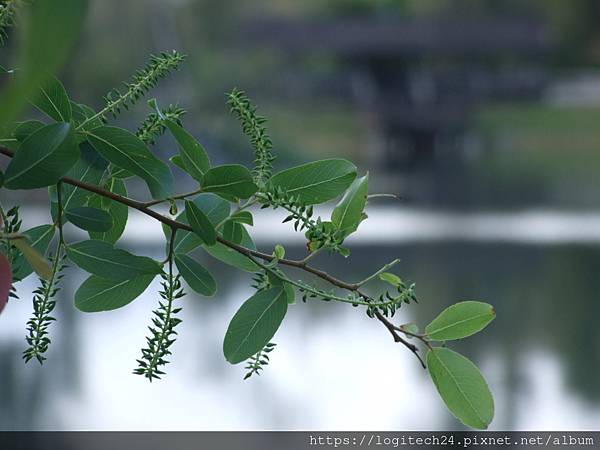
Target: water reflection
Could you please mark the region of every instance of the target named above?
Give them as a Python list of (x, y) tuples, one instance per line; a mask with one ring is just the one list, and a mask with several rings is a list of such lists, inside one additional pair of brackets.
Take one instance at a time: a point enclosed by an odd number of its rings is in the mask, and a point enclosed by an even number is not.
[[(156, 300), (156, 284), (140, 299), (120, 311), (90, 315), (75, 312), (70, 303), (75, 289), (84, 277), (71, 273), (62, 293), (57, 313), (60, 325), (52, 327), (53, 343), (46, 366), (24, 365), (19, 358), (24, 346), (24, 325), (30, 313), (30, 293), (34, 286), (29, 280), (20, 289), (23, 300), (11, 303), (0, 319), (0, 428), (5, 429), (380, 429), (454, 429), (461, 426), (446, 413), (427, 377), (410, 354), (392, 342), (384, 329), (358, 311), (344, 305), (316, 303), (299, 304), (291, 308), (275, 340), (279, 344), (264, 375), (242, 382), (243, 367), (231, 367), (221, 355), (222, 337), (229, 320), (242, 300), (250, 295), (249, 276), (207, 259), (206, 266), (218, 277), (220, 290), (215, 298), (205, 299), (189, 294), (184, 300), (183, 322), (166, 379), (152, 384), (132, 374)], [(343, 274), (347, 279), (357, 279), (396, 256), (402, 257), (401, 274), (417, 283), (420, 305), (401, 310), (398, 320), (425, 324), (442, 308), (458, 300), (482, 299), (495, 305), (499, 317), (482, 335), (454, 345), (482, 366), (496, 396), (497, 414), (493, 429), (595, 429), (600, 421), (600, 389), (596, 375), (600, 370), (600, 332), (596, 324), (600, 311), (596, 293), (600, 291), (600, 247), (590, 244), (538, 244), (452, 241), (447, 239), (398, 244), (390, 246), (354, 242), (352, 270)], [(342, 265), (337, 257), (324, 257), (320, 264), (336, 273)], [(144, 245), (133, 250), (160, 258), (162, 247)], [(302, 252), (301, 246), (288, 246), (288, 252)]]

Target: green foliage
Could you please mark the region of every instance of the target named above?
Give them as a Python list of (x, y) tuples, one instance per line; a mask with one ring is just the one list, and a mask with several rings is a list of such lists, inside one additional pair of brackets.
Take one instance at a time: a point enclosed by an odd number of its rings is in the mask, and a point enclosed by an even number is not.
[(97, 128), (88, 133), (88, 140), (101, 155), (111, 163), (140, 177), (145, 181), (153, 197), (157, 199), (168, 197), (171, 193), (173, 186), (173, 178), (169, 167), (155, 156), (139, 138), (129, 131), (116, 127), (106, 126), (101, 128)]
[(144, 292), (155, 277), (152, 273), (148, 275), (141, 275), (134, 278), (118, 281), (102, 278), (95, 275), (90, 276), (79, 288), (76, 292), (74, 298), (75, 305), (80, 311), (87, 312), (94, 312), (109, 311), (117, 309), (127, 305), (137, 298)]
[(195, 234), (201, 239), (202, 243), (212, 246), (217, 242), (216, 239), (217, 237), (215, 228), (206, 214), (194, 203), (190, 201), (186, 201), (185, 204), (186, 205), (185, 210), (187, 219)]
[(496, 314), (494, 308), (490, 305), (485, 303), (473, 301), (468, 301), (455, 304), (446, 309), (426, 327), (425, 332), (431, 340), (442, 341), (460, 339), (470, 336), (480, 331), (484, 328), (494, 319)]
[(170, 348), (175, 341), (175, 337), (176, 333), (175, 328), (181, 323), (181, 319), (176, 316), (182, 309), (174, 306), (175, 301), (179, 300), (185, 295), (181, 287), (180, 279), (180, 275), (173, 275), (171, 268), (172, 264), (170, 262), (169, 267), (169, 274), (162, 273), (163, 280), (162, 289), (159, 293), (162, 299), (159, 303), (159, 308), (152, 312), (154, 316), (152, 320), (153, 325), (149, 327), (151, 334), (147, 339), (147, 347), (142, 350), (142, 357), (138, 361), (138, 368), (134, 369), (134, 374), (142, 375), (150, 381), (162, 378), (160, 377), (166, 373), (160, 369), (170, 362), (166, 359), (171, 353)]
[(244, 377), (244, 380), (250, 378), (253, 374), (260, 375), (265, 366), (269, 365), (270, 358), (269, 354), (273, 351), (276, 346), (276, 343), (268, 343), (262, 350), (250, 358), (245, 368), (247, 372)]
[(109, 231), (113, 227), (112, 217), (109, 213), (103, 210), (91, 207), (76, 207), (71, 209), (67, 209), (65, 212), (67, 219), (76, 226), (86, 231), (105, 232)]
[(486, 429), (494, 416), (494, 403), (493, 398), (486, 382), (479, 370), (472, 362), (463, 356), (447, 348), (434, 348), (427, 353), (427, 366), (433, 382), (449, 410), (460, 420), (468, 426), (479, 429)]
[(73, 114), (71, 102), (63, 85), (59, 80), (51, 75), (44, 80), (32, 102), (40, 111), (48, 115), (48, 117), (58, 122), (63, 122), (67, 123), (71, 121)]
[(92, 274), (100, 277), (117, 281), (124, 281), (142, 275), (155, 275), (161, 272), (160, 265), (155, 261), (147, 257), (142, 257), (134, 255), (124, 250), (115, 248), (110, 244), (106, 242), (97, 240), (88, 240), (68, 245), (66, 249), (69, 259), (82, 269)]
[(249, 138), (254, 150), (255, 159), (254, 164), (253, 175), (255, 183), (262, 189), (271, 177), (272, 171), (272, 167), (275, 157), (272, 152), (272, 142), (265, 125), (267, 120), (256, 113), (257, 109), (243, 91), (234, 88), (228, 96), (228, 104), (230, 105), (232, 113), (236, 115), (241, 124), (243, 133)]
[(171, 120), (165, 120), (166, 126), (170, 131), (176, 140), (179, 146), (181, 160), (184, 170), (199, 182), (202, 182), (204, 174), (210, 169), (210, 163), (208, 155), (203, 146), (179, 124)]
[(368, 192), (368, 174), (363, 177), (357, 178), (348, 189), (341, 200), (333, 211), (331, 218), (331, 223), (335, 226), (342, 238), (344, 238), (358, 229), (359, 224), (366, 218), (364, 211), (366, 205)]
[(127, 109), (137, 101), (157, 84), (159, 80), (167, 76), (168, 74), (177, 69), (185, 57), (176, 51), (168, 52), (164, 52), (159, 55), (152, 55), (147, 65), (141, 69), (132, 77), (131, 81), (123, 83), (125, 91), (114, 89), (105, 96), (106, 107), (97, 115), (106, 121), (106, 114), (111, 113), (114, 117), (121, 112), (122, 108)]
[(204, 296), (212, 296), (216, 293), (217, 287), (216, 282), (210, 273), (203, 266), (187, 255), (177, 255), (175, 258), (175, 263), (180, 274), (188, 285), (196, 292)]
[[(81, 156), (75, 165), (67, 172), (66, 176), (87, 183), (95, 185), (100, 183), (107, 168), (108, 163), (88, 142), (82, 142), (79, 146)], [(63, 210), (65, 210), (86, 205), (92, 194), (86, 190), (70, 185), (62, 184), (63, 204)], [(51, 185), (49, 189), (51, 194), (53, 219), (56, 220), (57, 207), (56, 188)], [(63, 216), (62, 220), (66, 220)]]
[[(112, 227), (108, 231), (102, 232), (95, 232), (91, 231), (89, 234), (91, 239), (100, 240), (113, 244), (117, 242), (124, 232), (128, 219), (128, 207), (116, 201), (95, 195), (88, 200), (89, 206), (102, 209), (110, 215), (112, 223)], [(123, 196), (127, 196), (127, 190), (124, 181), (116, 178), (112, 178), (105, 184), (105, 189), (109, 192)]]
[[(13, 120), (26, 104), (40, 84), (62, 64), (71, 48), (76, 41), (88, 8), (88, 0), (37, 0), (29, 2), (22, 0), (12, 0), (10, 4), (17, 7), (24, 6), (25, 32), (23, 38), (19, 42), (18, 53), (20, 57), (17, 63), (18, 70), (18, 76), (11, 77), (7, 86), (0, 96), (0, 102), (3, 106), (0, 110), (0, 127)], [(0, 29), (6, 31), (5, 27)]]
[(247, 199), (257, 192), (258, 188), (254, 183), (251, 175), (247, 168), (237, 164), (230, 164), (211, 168), (203, 175), (202, 187), (205, 192), (212, 192), (220, 194), (229, 199)]
[(149, 145), (153, 145), (158, 137), (163, 135), (167, 128), (165, 124), (167, 122), (175, 123), (176, 125), (181, 126), (181, 118), (186, 112), (185, 110), (177, 106), (169, 105), (170, 106), (157, 112), (151, 112), (142, 123), (136, 132), (136, 136), (146, 144)]
[[(28, 239), (30, 247), (31, 247), (42, 255), (45, 254), (56, 232), (56, 227), (53, 225), (40, 225), (24, 232), (24, 236)], [(22, 253), (19, 252), (14, 255), (14, 259), (12, 263), (13, 271), (13, 277), (18, 280), (23, 280), (33, 272), (33, 269), (24, 257)]]
[[(15, 148), (0, 148), (2, 154), (12, 159), (3, 175), (0, 171), (0, 186), (10, 189), (48, 188), (52, 224), (39, 225), (23, 233), (17, 207), (2, 213), (0, 247), (2, 264), (10, 263), (14, 283), (36, 271), (43, 276), (33, 300), (33, 315), (27, 324), (25, 359), (43, 362), (51, 341), (49, 328), (65, 261), (91, 274), (75, 292), (75, 307), (84, 312), (114, 311), (139, 298), (158, 274), (162, 277), (162, 287), (146, 343), (134, 372), (152, 381), (162, 377), (175, 340), (184, 289), (181, 280), (197, 295), (212, 296), (218, 291), (215, 278), (189, 253), (197, 251), (250, 274), (257, 292), (243, 303), (229, 323), (223, 342), (224, 357), (233, 365), (246, 361), (246, 378), (262, 372), (275, 345), (271, 341), (292, 304), (296, 307), (295, 298), (347, 304), (363, 310), (367, 316), (379, 322), (424, 365), (419, 350), (426, 349), (429, 374), (451, 412), (470, 427), (485, 428), (493, 418), (493, 400), (481, 373), (470, 361), (448, 349), (435, 346), (437, 342), (464, 338), (482, 330), (495, 316), (492, 306), (477, 302), (461, 302), (445, 310), (421, 332), (416, 324), (397, 325), (392, 321), (401, 306), (417, 303), (415, 285), (390, 272), (397, 259), (359, 282), (348, 282), (334, 277), (312, 264), (321, 251), (348, 257), (351, 251), (342, 245), (367, 217), (368, 175), (358, 177), (356, 166), (343, 158), (314, 161), (273, 174), (274, 149), (265, 122), (244, 92), (234, 89), (227, 98), (254, 150), (255, 162), (252, 171), (238, 163), (211, 167), (208, 152), (180, 121), (185, 110), (175, 106), (159, 109), (155, 100), (148, 101), (152, 111), (134, 133), (108, 124), (108, 118), (131, 106), (184, 60), (177, 51), (156, 56), (120, 90), (114, 90), (106, 97), (107, 105), (98, 112), (86, 105), (73, 102), (60, 81), (46, 74), (61, 60), (87, 2), (78, 0), (36, 0), (31, 22), (40, 28), (32, 30), (25, 69), (38, 68), (10, 88), (0, 121), (9, 120), (27, 99), (52, 120), (50, 125), (30, 119), (6, 128), (13, 131), (7, 142), (15, 142)], [(247, 229), (263, 207), (284, 210), (283, 222), (289, 222), (306, 237), (307, 256), (290, 260), (281, 244), (273, 245), (268, 252), (260, 252)], [(127, 224), (130, 207), (162, 224), (166, 240), (164, 263), (133, 254), (117, 246)], [(147, 147), (168, 130), (177, 144), (179, 152), (164, 163)], [(174, 194), (174, 181), (169, 163), (183, 169), (196, 188), (191, 192)], [(128, 197), (127, 180), (145, 181), (153, 200), (145, 202)], [(69, 225), (87, 230), (91, 240), (68, 243), (62, 230)], [(316, 214), (313, 205), (338, 200), (329, 220)], [(0, 8), (0, 35), (7, 25), (7, 10)], [(51, 268), (46, 258), (51, 241), (56, 242)], [(291, 278), (287, 270), (291, 268), (311, 278)], [(373, 295), (362, 289), (372, 282)], [(58, 47), (55, 53), (40, 38)], [(49, 24), (40, 14), (57, 22)]]
[(304, 205), (310, 205), (322, 203), (335, 198), (342, 194), (350, 185), (356, 177), (356, 167), (348, 161), (343, 159), (329, 159), (305, 164), (300, 166), (284, 170), (274, 175), (270, 180), (268, 189), (273, 191), (278, 189), (295, 198), (297, 203)]
[(14, 18), (18, 7), (20, 2), (16, 0), (8, 0), (0, 3), (0, 44), (4, 44), (7, 37), (7, 30), (14, 25)]
[(41, 286), (34, 291), (33, 304), (33, 316), (27, 323), (27, 331), (26, 340), (28, 347), (23, 353), (23, 359), (27, 362), (35, 358), (41, 365), (46, 359), (45, 354), (48, 349), (51, 342), (48, 332), (49, 325), (56, 319), (51, 315), (55, 308), (56, 302), (54, 299), (59, 291), (58, 285), (63, 276), (62, 272), (66, 266), (63, 263), (64, 257), (60, 255), (61, 245), (59, 244), (57, 253), (53, 260), (53, 264), (51, 276), (48, 280), (40, 278)]
[(275, 287), (258, 292), (247, 300), (236, 313), (232, 319), (226, 332), (223, 347), (225, 358), (232, 364), (243, 362), (263, 349), (273, 337), (284, 318), (288, 307), (287, 300), (282, 287)]
[(40, 128), (23, 141), (19, 148), (19, 150), (6, 169), (4, 186), (9, 189), (31, 189), (49, 186), (57, 183), (73, 166), (77, 161), (80, 155), (79, 149), (76, 143), (71, 125), (59, 122)]

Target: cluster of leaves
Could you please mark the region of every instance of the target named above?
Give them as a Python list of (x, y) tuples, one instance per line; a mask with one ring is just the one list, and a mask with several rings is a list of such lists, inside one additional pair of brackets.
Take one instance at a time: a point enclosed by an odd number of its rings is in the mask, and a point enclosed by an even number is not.
[[(13, 190), (48, 189), (53, 223), (38, 226), (21, 234), (5, 227), (2, 238), (8, 240), (0, 260), (1, 296), (8, 297), (3, 284), (22, 279), (36, 270), (43, 282), (34, 295), (34, 312), (28, 326), (26, 360), (36, 359), (42, 364), (49, 346), (54, 298), (62, 275), (63, 255), (73, 265), (90, 274), (73, 296), (75, 307), (90, 314), (123, 308), (141, 295), (159, 275), (163, 285), (145, 348), (134, 372), (152, 381), (161, 377), (175, 341), (180, 299), (187, 288), (202, 296), (212, 297), (218, 288), (214, 277), (197, 259), (197, 249), (222, 262), (255, 275), (256, 292), (242, 304), (229, 323), (223, 342), (223, 355), (232, 365), (247, 361), (247, 377), (262, 371), (274, 346), (272, 340), (299, 292), (302, 298), (344, 303), (364, 308), (367, 315), (382, 322), (397, 340), (417, 354), (417, 347), (404, 340), (414, 338), (428, 350), (427, 361), (432, 380), (451, 411), (466, 424), (479, 428), (487, 427), (493, 415), (493, 400), (482, 375), (470, 361), (445, 347), (435, 347), (434, 343), (463, 338), (482, 329), (495, 317), (492, 307), (480, 302), (462, 302), (444, 311), (420, 334), (415, 325), (397, 326), (388, 320), (401, 305), (416, 302), (414, 285), (408, 285), (388, 270), (392, 263), (359, 283), (346, 283), (308, 264), (321, 250), (348, 256), (349, 251), (341, 245), (367, 217), (368, 174), (358, 178), (356, 166), (343, 158), (316, 161), (273, 173), (272, 145), (265, 128), (265, 121), (242, 91), (234, 90), (229, 96), (229, 103), (254, 149), (256, 160), (253, 170), (238, 164), (212, 165), (208, 153), (199, 141), (186, 130), (181, 120), (183, 111), (177, 108), (159, 109), (154, 101), (149, 104), (154, 111), (135, 133), (106, 123), (108, 113), (115, 115), (130, 106), (184, 59), (177, 51), (156, 56), (125, 85), (125, 90), (112, 92), (100, 112), (72, 100), (59, 80), (47, 76), (30, 102), (49, 119), (45, 122), (29, 120), (12, 125), (3, 140), (14, 144), (12, 149), (0, 148), (1, 152), (12, 159), (1, 176), (1, 187)], [(285, 259), (285, 249), (278, 244), (272, 253), (260, 253), (247, 229), (254, 225), (252, 205), (288, 210), (284, 221), (291, 221), (307, 238), (308, 255), (302, 260)], [(166, 259), (161, 262), (131, 253), (117, 245), (128, 220), (128, 208), (134, 208), (163, 224), (166, 244)], [(159, 159), (151, 149), (156, 137), (168, 131), (179, 150), (167, 163)], [(170, 164), (181, 168), (197, 186), (191, 193), (176, 194)], [(152, 200), (144, 202), (128, 198), (126, 182), (134, 177), (145, 182)], [(316, 285), (313, 281), (291, 280), (284, 268), (297, 268), (329, 284), (328, 289)], [(383, 281), (394, 288), (374, 297), (360, 290), (367, 283)], [(89, 239), (68, 243), (62, 229), (72, 226), (87, 231)], [(340, 198), (329, 218), (315, 217), (314, 206)], [(164, 215), (151, 208), (168, 203), (175, 218)], [(51, 266), (44, 257), (52, 240), (57, 241)], [(14, 262), (21, 257), (23, 269)]]
[(33, 291), (33, 315), (27, 323), (26, 331), (27, 329), (26, 341), (29, 347), (23, 352), (23, 358), (27, 362), (35, 357), (41, 364), (46, 359), (45, 354), (51, 342), (48, 332), (48, 328), (51, 322), (57, 320), (51, 315), (55, 308), (56, 304), (55, 297), (60, 289), (58, 286), (64, 274), (62, 273), (66, 266), (62, 263), (64, 257), (59, 255), (55, 255), (53, 265), (53, 273), (48, 277), (49, 279), (40, 278), (41, 286)]
[(272, 142), (266, 128), (266, 118), (257, 114), (257, 109), (243, 91), (234, 88), (228, 96), (228, 104), (230, 105), (232, 113), (236, 115), (241, 124), (243, 132), (249, 139), (254, 149), (255, 157), (255, 166), (253, 171), (254, 179), (258, 186), (263, 187), (272, 174), (273, 164), (275, 157), (272, 152)]
[(19, 7), (25, 6), (24, 5), (29, 2), (25, 0), (3, 0), (0, 4), (0, 44), (4, 44), (7, 38), (8, 29), (14, 26), (15, 22), (15, 16)]
[(273, 351), (277, 344), (273, 343), (268, 343), (263, 349), (249, 359), (247, 364), (245, 368), (247, 372), (243, 379), (247, 379), (254, 375), (260, 375), (261, 371), (265, 369), (263, 368), (268, 365), (270, 360), (269, 354)]
[(175, 328), (181, 323), (181, 319), (175, 316), (181, 311), (181, 307), (174, 307), (174, 302), (185, 295), (181, 285), (181, 279), (180, 275), (173, 275), (171, 268), (168, 274), (160, 274), (163, 280), (162, 285), (162, 289), (159, 294), (163, 300), (159, 302), (159, 308), (153, 312), (154, 317), (152, 320), (153, 326), (148, 327), (151, 333), (151, 337), (147, 337), (147, 347), (142, 350), (142, 358), (137, 361), (139, 366), (134, 370), (134, 374), (143, 375), (151, 381), (154, 379), (160, 379), (164, 373), (160, 368), (170, 362), (166, 359), (171, 353), (169, 349), (175, 341), (175, 337), (176, 333)]

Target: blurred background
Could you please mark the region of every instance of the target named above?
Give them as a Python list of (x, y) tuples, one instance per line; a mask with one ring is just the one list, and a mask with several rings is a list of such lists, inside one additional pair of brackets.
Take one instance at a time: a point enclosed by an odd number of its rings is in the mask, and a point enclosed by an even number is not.
[[(83, 34), (61, 75), (72, 98), (99, 108), (104, 95), (144, 64), (149, 54), (175, 48), (189, 56), (184, 67), (152, 93), (163, 107), (173, 102), (189, 111), (183, 123), (207, 147), (214, 163), (251, 162), (252, 152), (225, 104), (225, 93), (237, 86), (247, 91), (268, 119), (280, 168), (324, 157), (347, 157), (370, 174), (371, 191), (397, 193), (401, 200), (373, 199), (368, 206), (369, 219), (349, 242), (352, 258), (321, 256), (316, 264), (346, 279), (359, 279), (395, 257), (403, 259), (397, 273), (416, 284), (420, 304), (401, 309), (397, 321), (426, 324), (443, 308), (459, 300), (481, 300), (494, 304), (498, 317), (483, 334), (453, 345), (481, 367), (495, 395), (497, 412), (492, 430), (598, 429), (600, 422), (600, 301), (600, 210), (598, 206), (600, 157), (600, 2), (594, 0), (256, 0), (94, 0)], [(166, 379), (151, 384), (132, 374), (157, 297), (154, 285), (135, 303), (115, 312), (87, 315), (74, 310), (71, 297), (85, 276), (71, 270), (61, 292), (48, 362), (42, 367), (20, 360), (35, 281), (32, 277), (18, 286), (22, 300), (9, 303), (0, 320), (0, 429), (244, 430), (329, 429), (457, 429), (462, 426), (446, 411), (425, 373), (409, 352), (392, 342), (385, 329), (355, 309), (333, 304), (300, 303), (291, 308), (275, 339), (278, 345), (264, 374), (243, 382), (243, 366), (230, 367), (221, 354), (222, 338), (233, 312), (251, 294), (250, 277), (197, 253), (198, 258), (217, 277), (220, 291), (210, 300), (190, 294), (183, 300), (183, 322)], [(291, 231), (277, 211), (258, 214), (253, 233), (259, 246), (269, 251), (279, 241), (294, 255), (303, 255), (305, 242)], [(164, 242), (159, 225), (132, 213), (122, 244), (139, 253), (162, 259)], [(47, 222), (47, 193), (1, 191), (3, 205), (21, 204), (25, 229)], [(135, 130), (149, 110), (144, 101), (117, 119), (119, 125)], [(166, 136), (154, 148), (164, 158), (176, 153), (175, 144)], [(131, 197), (148, 196), (144, 186), (130, 185)], [(11, 57), (11, 48), (0, 53), (3, 66)], [(191, 189), (179, 176), (181, 192)], [(70, 229), (71, 240), (83, 237)], [(319, 211), (329, 215), (331, 204)]]

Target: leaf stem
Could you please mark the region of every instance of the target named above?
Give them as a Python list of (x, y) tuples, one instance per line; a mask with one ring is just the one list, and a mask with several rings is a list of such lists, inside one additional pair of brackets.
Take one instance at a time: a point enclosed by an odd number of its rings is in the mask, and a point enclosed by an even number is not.
[(383, 273), (389, 270), (393, 267), (400, 262), (400, 259), (396, 259), (388, 263), (376, 272), (371, 275), (363, 280), (357, 283), (358, 286), (362, 286), (370, 281), (374, 279), (382, 273)]
[(146, 208), (154, 206), (168, 201), (185, 199), (188, 197), (194, 196), (199, 194), (203, 192), (203, 188), (199, 188), (195, 190), (190, 192), (179, 194), (171, 197), (140, 203)]

